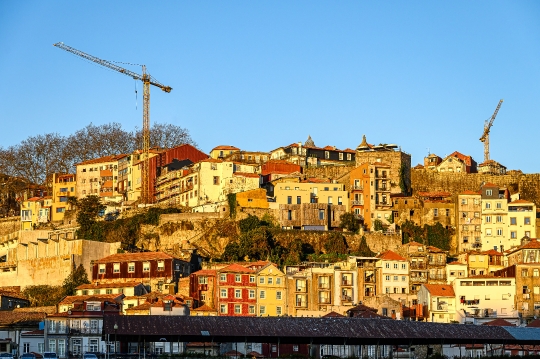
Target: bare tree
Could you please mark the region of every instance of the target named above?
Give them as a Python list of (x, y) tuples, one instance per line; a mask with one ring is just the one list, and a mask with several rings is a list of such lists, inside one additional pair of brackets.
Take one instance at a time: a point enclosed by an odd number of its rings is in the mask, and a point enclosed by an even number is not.
[(136, 148), (135, 139), (133, 133), (123, 130), (120, 123), (116, 123), (105, 124), (97, 126), (91, 124), (82, 129), (77, 131), (72, 135), (67, 138), (70, 167), (74, 170), (73, 165), (87, 160), (100, 157), (125, 153), (130, 153)]
[[(176, 125), (168, 124), (154, 123), (151, 128), (150, 133), (150, 147), (171, 148), (184, 144), (189, 144), (196, 147), (198, 146), (191, 137), (188, 130)], [(142, 149), (142, 130), (136, 130), (136, 143), (139, 149)]]

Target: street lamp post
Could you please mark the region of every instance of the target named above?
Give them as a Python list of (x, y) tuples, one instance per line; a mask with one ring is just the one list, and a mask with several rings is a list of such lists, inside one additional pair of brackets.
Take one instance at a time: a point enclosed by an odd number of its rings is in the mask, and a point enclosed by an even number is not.
[(114, 345), (115, 359), (116, 359), (117, 349), (117, 337), (116, 333), (117, 333), (118, 326), (115, 322), (113, 329), (114, 327)]

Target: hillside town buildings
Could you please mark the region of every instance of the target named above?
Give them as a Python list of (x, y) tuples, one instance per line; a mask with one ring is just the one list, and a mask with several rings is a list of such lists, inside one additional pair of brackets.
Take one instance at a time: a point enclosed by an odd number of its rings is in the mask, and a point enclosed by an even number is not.
[[(172, 237), (170, 244), (159, 251), (143, 243), (136, 253), (122, 253), (121, 243), (103, 243), (77, 238), (75, 218), (64, 221), (64, 215), (73, 209), (73, 200), (95, 195), (110, 209), (125, 211), (137, 208), (141, 190), (141, 167), (145, 160), (140, 151), (88, 160), (76, 165), (76, 174), (53, 174), (50, 191), (20, 199), (20, 232), (0, 237), (0, 288), (17, 282), (21, 288), (40, 284), (60, 285), (76, 266), (83, 265), (92, 283), (77, 286), (76, 295), (64, 298), (46, 318), (44, 329), (20, 334), (37, 352), (56, 351), (61, 358), (86, 352), (135, 352), (141, 349), (132, 343), (119, 343), (99, 335), (104, 315), (252, 316), (351, 316), (414, 320), (444, 323), (483, 324), (496, 320), (523, 326), (540, 314), (540, 246), (537, 240), (538, 212), (534, 201), (521, 199), (515, 188), (485, 181), (481, 186), (453, 192), (439, 188), (418, 191), (411, 182), (411, 156), (393, 144), (370, 145), (364, 137), (355, 150), (340, 150), (334, 146), (317, 147), (311, 137), (304, 143), (295, 143), (269, 151), (246, 151), (233, 146), (216, 146), (208, 155), (187, 144), (169, 150), (151, 149), (149, 162), (152, 206), (183, 208), (187, 212), (213, 212), (220, 221), (234, 210), (240, 219), (252, 214), (275, 219), (276, 227), (289, 234), (334, 231), (352, 243), (363, 237), (401, 236), (400, 228), (407, 222), (420, 227), (422, 239), (401, 237), (403, 242), (393, 250), (379, 249), (371, 256), (343, 255), (335, 261), (309, 261), (281, 266), (268, 260), (255, 262), (207, 263), (202, 268), (175, 255), (177, 243), (190, 244), (189, 240)], [(476, 172), (499, 175), (506, 173), (506, 168), (490, 163), (477, 164), (472, 157), (456, 151), (443, 158), (431, 153), (424, 160), (423, 168), (431, 174), (466, 176)], [(210, 344), (201, 348), (195, 343), (152, 343), (142, 349), (147, 354), (219, 351)], [(29, 303), (19, 292), (0, 289), (0, 311), (10, 311)], [(343, 214), (353, 213), (361, 228), (357, 234), (347, 233), (341, 221)], [(432, 244), (433, 229), (449, 231), (450, 242), (442, 249)], [(245, 343), (239, 347), (246, 353), (255, 349), (272, 353), (272, 347)], [(41, 230), (49, 223), (64, 227), (55, 231)], [(327, 345), (322, 351), (330, 356), (333, 349)], [(342, 353), (353, 353), (350, 347)]]

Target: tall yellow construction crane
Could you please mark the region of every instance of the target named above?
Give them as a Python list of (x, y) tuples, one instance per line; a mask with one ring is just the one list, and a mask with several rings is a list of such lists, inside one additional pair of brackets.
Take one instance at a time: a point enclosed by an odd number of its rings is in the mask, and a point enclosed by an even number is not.
[(142, 129), (143, 141), (143, 158), (141, 176), (141, 192), (140, 201), (145, 204), (150, 202), (149, 193), (149, 159), (150, 137), (150, 85), (156, 86), (165, 92), (170, 93), (172, 89), (170, 86), (166, 86), (160, 83), (150, 76), (146, 71), (146, 66), (142, 64), (142, 75), (136, 73), (121, 67), (111, 62), (100, 59), (59, 42), (53, 45), (54, 46), (79, 56), (103, 66), (111, 69), (131, 77), (136, 80), (143, 81), (143, 125)]
[(490, 119), (485, 121), (483, 134), (479, 140), (484, 143), (484, 162), (486, 162), (490, 159), (489, 150), (489, 137), (490, 129), (504, 100), (502, 99), (501, 99), (498, 104), (493, 114)]

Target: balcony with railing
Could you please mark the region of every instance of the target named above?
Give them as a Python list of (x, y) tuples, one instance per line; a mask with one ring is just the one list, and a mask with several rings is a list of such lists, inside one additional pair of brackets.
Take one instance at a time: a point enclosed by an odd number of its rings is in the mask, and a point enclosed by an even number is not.
[(353, 284), (352, 279), (348, 278), (343, 278), (341, 282), (341, 286), (353, 286)]
[(354, 200), (350, 202), (353, 204), (351, 205), (356, 206), (360, 206), (364, 205), (364, 202), (363, 201), (355, 200)]
[(352, 302), (352, 296), (348, 295), (342, 295), (341, 297), (341, 301), (344, 302)]
[(303, 307), (303, 308), (307, 307), (307, 300), (305, 299), (297, 299), (295, 303), (295, 306), (298, 307)]
[(428, 267), (427, 266), (425, 262), (411, 262), (410, 265), (410, 269), (413, 270), (424, 270)]
[(321, 289), (330, 289), (330, 285), (329, 282), (319, 282), (318, 284), (318, 288)]
[(425, 276), (410, 276), (409, 280), (413, 283), (423, 283), (427, 282), (427, 277)]
[(429, 273), (429, 278), (430, 280), (445, 281), (446, 279), (446, 274), (440, 273)]
[(352, 187), (352, 191), (353, 190), (363, 191), (363, 186), (361, 185), (353, 185)]

